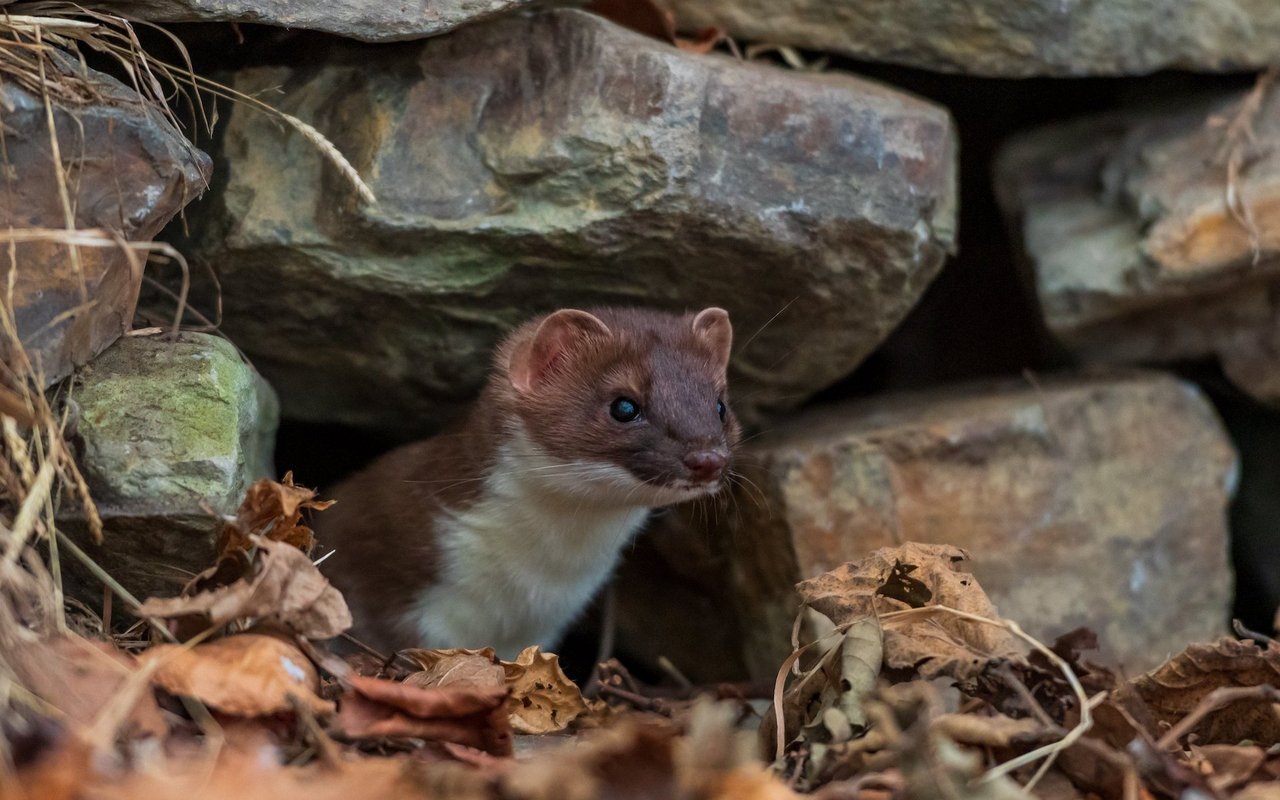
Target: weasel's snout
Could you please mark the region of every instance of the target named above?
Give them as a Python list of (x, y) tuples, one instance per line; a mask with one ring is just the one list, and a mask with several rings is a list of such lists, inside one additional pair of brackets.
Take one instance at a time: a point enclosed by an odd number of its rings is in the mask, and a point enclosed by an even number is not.
[(723, 475), (728, 463), (728, 452), (717, 449), (693, 452), (686, 455), (683, 460), (690, 473), (690, 479), (695, 482), (709, 482), (719, 480)]

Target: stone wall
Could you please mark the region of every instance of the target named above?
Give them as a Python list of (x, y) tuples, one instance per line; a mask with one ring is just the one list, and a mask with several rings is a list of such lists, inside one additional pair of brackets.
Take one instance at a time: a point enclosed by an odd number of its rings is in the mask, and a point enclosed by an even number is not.
[[(6, 315), (51, 388), (104, 519), (106, 540), (92, 546), (86, 521), (68, 510), (64, 525), (133, 593), (166, 593), (210, 559), (217, 529), (252, 479), (293, 469), (301, 483), (325, 488), (379, 448), (439, 431), (474, 400), (496, 342), (528, 316), (560, 307), (623, 303), (673, 310), (723, 305), (739, 331), (729, 373), (736, 410), (748, 427), (735, 488), (709, 504), (658, 514), (618, 578), (620, 651), (642, 667), (665, 655), (696, 679), (765, 678), (787, 652), (797, 582), (901, 540), (960, 544), (1002, 612), (1046, 639), (1083, 624), (1100, 633), (1106, 659), (1137, 669), (1228, 627), (1232, 614), (1266, 627), (1280, 602), (1280, 514), (1267, 450), (1280, 401), (1280, 202), (1280, 92), (1266, 66), (1280, 62), (1280, 6), (1272, 0), (948, 2), (669, 0), (642, 6), (671, 25), (641, 32), (571, 3), (479, 2), (299, 3), (120, 0), (101, 7), (173, 28), (197, 71), (225, 85), (209, 133), (143, 95), (105, 59), (56, 57), (47, 64), (72, 90), (45, 103), (28, 85), (5, 80), (0, 210), (13, 230), (35, 231), (0, 261)], [(158, 237), (189, 262), (193, 311), (171, 332), (179, 270), (144, 263)], [(70, 574), (87, 602), (101, 591), (90, 575)]]

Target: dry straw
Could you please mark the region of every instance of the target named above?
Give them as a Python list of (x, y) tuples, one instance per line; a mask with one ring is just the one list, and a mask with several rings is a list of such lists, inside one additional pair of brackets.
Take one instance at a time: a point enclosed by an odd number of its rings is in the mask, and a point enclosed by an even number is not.
[[(41, 98), (58, 185), (63, 227), (0, 230), (0, 381), (0, 717), (19, 721), (24, 715), (10, 713), (24, 707), (44, 715), (58, 712), (21, 685), (12, 657), (39, 635), (68, 630), (62, 586), (62, 554), (78, 561), (134, 610), (139, 602), (57, 526), (59, 508), (72, 503), (95, 539), (102, 538), (102, 521), (66, 439), (70, 404), (60, 403), (71, 389), (64, 385), (46, 393), (44, 375), (22, 345), (34, 332), (19, 331), (14, 310), (23, 244), (49, 243), (66, 248), (68, 261), (76, 269), (82, 248), (118, 248), (136, 275), (150, 262), (174, 262), (183, 272), (182, 289), (176, 293), (175, 333), (186, 311), (188, 271), (183, 255), (165, 243), (126, 242), (118, 231), (77, 228), (75, 187), (61, 150), (56, 121), (76, 115), (62, 113), (90, 103), (130, 102), (104, 89), (85, 64), (86, 49), (107, 57), (137, 94), (146, 113), (157, 113), (180, 131), (174, 103), (187, 102), (195, 124), (211, 132), (214, 115), (205, 105), (205, 97), (229, 100), (271, 115), (293, 128), (331, 163), (367, 204), (377, 200), (349, 161), (314, 127), (259, 100), (196, 74), (183, 43), (158, 27), (178, 51), (182, 67), (158, 59), (145, 50), (132, 23), (124, 18), (58, 2), (0, 2), (0, 82), (18, 86)], [(120, 703), (107, 707), (88, 738), (99, 745), (111, 741), (129, 704), (124, 701), (146, 683), (145, 674), (130, 677)], [(56, 326), (93, 305), (81, 274), (81, 303), (47, 324)], [(0, 737), (0, 786), (5, 784), (12, 764), (4, 737)], [(172, 639), (168, 629), (153, 621), (157, 635)], [(48, 549), (48, 567), (36, 544)]]

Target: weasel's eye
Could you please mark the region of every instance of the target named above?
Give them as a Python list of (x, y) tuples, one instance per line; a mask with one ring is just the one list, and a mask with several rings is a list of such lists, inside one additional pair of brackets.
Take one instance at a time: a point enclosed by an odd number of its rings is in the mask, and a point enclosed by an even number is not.
[(629, 398), (625, 397), (618, 397), (612, 403), (610, 407), (610, 413), (613, 418), (620, 422), (630, 422), (636, 420), (640, 414), (640, 410), (638, 404)]
[(722, 401), (717, 401), (717, 411), (719, 418), (722, 422), (725, 421), (727, 410), (726, 404)]

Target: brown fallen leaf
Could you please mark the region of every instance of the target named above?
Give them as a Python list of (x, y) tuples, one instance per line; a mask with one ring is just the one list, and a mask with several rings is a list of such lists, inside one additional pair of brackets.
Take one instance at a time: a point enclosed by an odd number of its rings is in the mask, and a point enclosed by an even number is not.
[(318, 697), (319, 679), (314, 666), (296, 646), (273, 636), (258, 634), (240, 634), (191, 647), (176, 645), (157, 645), (139, 656), (142, 663), (156, 662), (154, 681), (171, 694), (197, 698), (209, 706), (227, 714), (246, 717), (265, 716), (292, 711), (290, 697), (296, 698), (318, 716), (334, 713), (334, 704)]
[(294, 485), (292, 472), (287, 472), (281, 482), (268, 479), (259, 480), (250, 486), (234, 520), (225, 525), (220, 533), (217, 550), (220, 556), (234, 550), (248, 550), (253, 546), (252, 536), (257, 535), (270, 540), (284, 542), (310, 554), (315, 542), (312, 529), (300, 524), (303, 510), (323, 511), (336, 501), (318, 501), (314, 490)]
[(139, 615), (163, 618), (180, 618), (200, 614), (216, 627), (237, 620), (251, 619), (279, 624), (309, 639), (325, 639), (334, 637), (351, 626), (352, 618), (343, 597), (320, 573), (305, 554), (290, 544), (256, 538), (257, 551), (252, 575), (235, 581), (229, 585), (191, 595), (172, 598), (151, 598), (142, 605)]
[(513, 738), (505, 707), (507, 689), (453, 686), (426, 688), (353, 674), (348, 676), (349, 688), (339, 699), (338, 713), (331, 722), (331, 732), (346, 739), (395, 738), (412, 738), (461, 744), (496, 755), (511, 755)]
[[(849, 563), (796, 585), (802, 602), (832, 620), (838, 627), (898, 610), (944, 606), (991, 620), (1000, 619), (995, 607), (972, 575), (957, 569), (957, 565), (969, 557), (963, 550), (950, 545), (908, 543), (898, 547), (882, 548), (861, 561)], [(948, 676), (958, 680), (973, 679), (996, 660), (1024, 658), (1015, 638), (1005, 629), (948, 614), (912, 615), (884, 621), (884, 664), (891, 668), (910, 671), (926, 679)]]
[(435, 650), (412, 649), (401, 651), (401, 655), (417, 662), (421, 666), (422, 671), (409, 674), (404, 680), (405, 684), (422, 687), (458, 685), (491, 688), (501, 688), (507, 686), (506, 672), (496, 657), (495, 651), (491, 648), (476, 650), (454, 648)]
[[(134, 659), (105, 642), (93, 641), (74, 635), (61, 635), (8, 643), (4, 657), (18, 684), (56, 709), (75, 725), (87, 728), (95, 724), (113, 703), (117, 702), (131, 677), (139, 668)], [(123, 710), (121, 727), (115, 733), (126, 738), (150, 736), (163, 737), (168, 729), (148, 683), (144, 681), (134, 688), (130, 707)]]
[[(1251, 641), (1225, 637), (1211, 644), (1193, 644), (1160, 667), (1132, 680), (1129, 685), (1160, 723), (1172, 726), (1194, 711), (1201, 702), (1215, 690), (1229, 687), (1280, 686), (1280, 645), (1273, 643), (1264, 648)], [(1246, 740), (1267, 744), (1280, 742), (1280, 705), (1259, 698), (1235, 702), (1210, 713), (1188, 733), (1197, 744), (1236, 744)]]
[(508, 703), (512, 728), (517, 732), (529, 734), (545, 734), (563, 731), (575, 720), (587, 712), (588, 707), (578, 686), (563, 673), (557, 654), (541, 653), (537, 646), (531, 646), (521, 652), (514, 663), (504, 661), (503, 666), (511, 693)]

